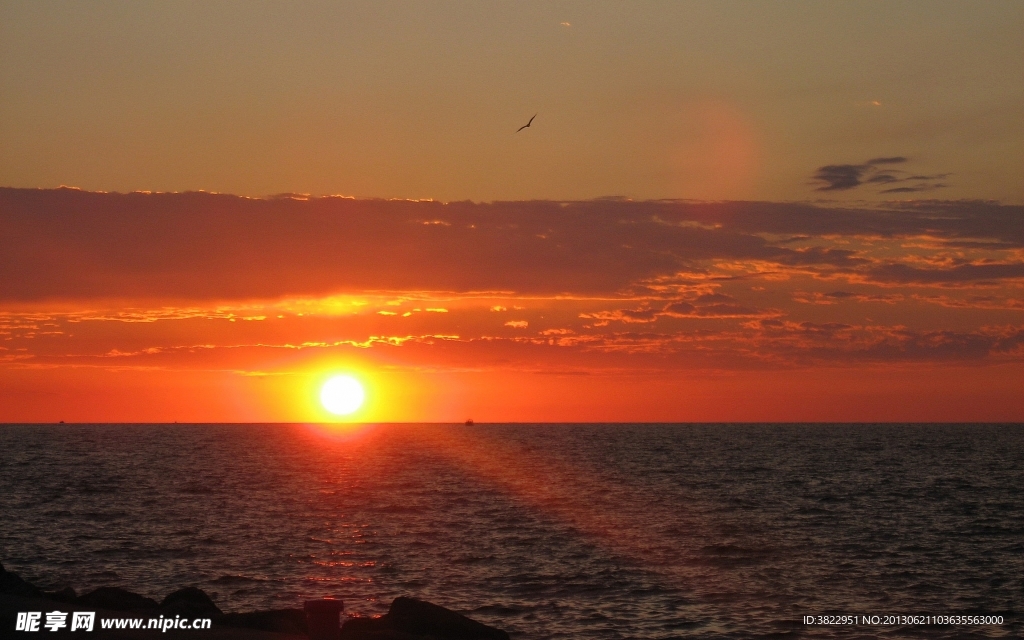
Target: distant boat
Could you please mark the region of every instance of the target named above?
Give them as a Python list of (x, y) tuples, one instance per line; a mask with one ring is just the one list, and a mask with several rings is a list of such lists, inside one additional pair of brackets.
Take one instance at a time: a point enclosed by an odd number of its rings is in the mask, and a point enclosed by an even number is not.
[(474, 425), (474, 421), (471, 419), (467, 419), (464, 424), (466, 425), (464, 426), (472, 426)]

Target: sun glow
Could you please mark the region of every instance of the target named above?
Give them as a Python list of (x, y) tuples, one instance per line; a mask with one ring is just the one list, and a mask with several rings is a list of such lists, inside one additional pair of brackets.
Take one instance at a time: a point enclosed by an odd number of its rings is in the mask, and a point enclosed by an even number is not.
[(365, 394), (363, 387), (355, 378), (345, 375), (339, 375), (328, 379), (321, 388), (320, 399), (324, 408), (331, 413), (337, 415), (348, 415), (359, 409), (364, 402)]

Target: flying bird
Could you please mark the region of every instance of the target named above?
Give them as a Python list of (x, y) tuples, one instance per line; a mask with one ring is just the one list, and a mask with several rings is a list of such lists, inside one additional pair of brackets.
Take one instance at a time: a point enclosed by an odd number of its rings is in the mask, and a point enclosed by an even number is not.
[(530, 127), (537, 114), (536, 114), (532, 117), (531, 117), (527, 124), (524, 125), (518, 129), (517, 129), (516, 133), (526, 128)]

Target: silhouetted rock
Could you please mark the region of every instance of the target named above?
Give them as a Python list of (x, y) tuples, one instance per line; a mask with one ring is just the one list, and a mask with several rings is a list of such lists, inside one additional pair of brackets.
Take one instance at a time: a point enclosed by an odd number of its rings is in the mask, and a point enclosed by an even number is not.
[(39, 597), (43, 595), (41, 590), (24, 580), (16, 574), (5, 570), (2, 564), (0, 564), (0, 594), (11, 595), (25, 597)]
[[(186, 587), (170, 594), (158, 605), (155, 600), (115, 587), (101, 587), (78, 598), (70, 586), (57, 592), (44, 592), (7, 570), (0, 563), (0, 606), (2, 628), (10, 628), (14, 625), (13, 611), (22, 611), (22, 598), (44, 598), (56, 602), (70, 603), (112, 611), (158, 610), (161, 615), (173, 617), (179, 615), (185, 618), (212, 618), (214, 628), (245, 629), (290, 634), (309, 635), (306, 613), (303, 609), (288, 609), (224, 614), (206, 593), (195, 587)], [(346, 620), (339, 633), (339, 640), (510, 640), (507, 632), (486, 625), (435, 604), (407, 597), (399, 597), (394, 600), (387, 614), (376, 618), (354, 617)], [(238, 631), (239, 637), (246, 637), (244, 631)]]
[(55, 601), (67, 603), (73, 603), (77, 602), (77, 595), (74, 589), (70, 587), (64, 587), (66, 588), (53, 592), (44, 592), (44, 596)]
[(276, 610), (239, 613), (231, 613), (213, 618), (214, 626), (219, 626), (240, 628), (296, 634), (307, 634), (305, 612), (301, 609), (281, 609)]
[(508, 633), (486, 625), (438, 605), (408, 597), (399, 597), (394, 600), (387, 615), (388, 623), (396, 630), (415, 635), (430, 636), (454, 640), (473, 640), (480, 639), (509, 640)]
[(223, 615), (223, 613), (205, 592), (195, 587), (185, 587), (170, 594), (161, 601), (160, 608), (167, 616), (180, 615), (184, 617), (201, 618), (211, 618)]
[(420, 640), (418, 637), (395, 630), (389, 626), (386, 617), (354, 617), (346, 620), (341, 629), (340, 640)]
[(155, 600), (128, 591), (117, 587), (101, 587), (80, 597), (78, 603), (116, 611), (126, 611), (150, 609), (155, 609), (158, 605)]
[(507, 632), (483, 624), (435, 604), (407, 597), (399, 597), (394, 600), (387, 614), (379, 618), (349, 618), (342, 627), (341, 636), (342, 640), (421, 640), (428, 638), (435, 640), (510, 640)]
[(306, 616), (307, 630), (310, 640), (338, 640), (340, 629), (340, 618), (344, 608), (343, 600), (334, 598), (323, 598), (304, 602), (304, 611)]

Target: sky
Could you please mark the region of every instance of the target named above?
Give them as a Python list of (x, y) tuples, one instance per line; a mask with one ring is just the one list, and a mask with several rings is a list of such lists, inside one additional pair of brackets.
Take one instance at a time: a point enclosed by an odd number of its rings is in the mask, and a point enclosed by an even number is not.
[(1024, 68), (1024, 5), (1018, 2), (324, 3), (0, 2), (0, 421), (315, 421), (335, 419), (317, 402), (320, 385), (334, 373), (352, 374), (366, 386), (367, 402), (351, 421), (1024, 421)]

